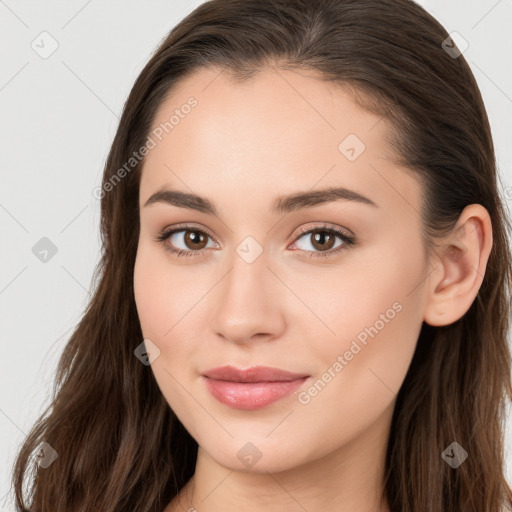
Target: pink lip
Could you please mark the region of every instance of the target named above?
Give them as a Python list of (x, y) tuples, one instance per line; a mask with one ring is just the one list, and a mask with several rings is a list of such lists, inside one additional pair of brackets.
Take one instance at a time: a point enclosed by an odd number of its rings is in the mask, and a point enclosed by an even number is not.
[(266, 406), (290, 394), (303, 384), (310, 375), (304, 374), (298, 374), (275, 368), (259, 366), (243, 370), (228, 366), (223, 366), (206, 371), (202, 375), (208, 390), (220, 402), (233, 408), (242, 409), (258, 409)]

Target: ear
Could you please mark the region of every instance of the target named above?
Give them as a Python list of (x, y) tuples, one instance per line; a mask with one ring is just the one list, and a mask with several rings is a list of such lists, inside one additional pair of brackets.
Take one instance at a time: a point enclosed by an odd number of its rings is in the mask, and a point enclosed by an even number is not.
[(484, 278), (486, 268), (493, 241), (492, 234), (492, 224), (488, 212), (482, 205), (473, 204), (466, 207), (461, 214), (458, 221), (451, 234), (445, 238), (436, 251), (434, 262), (434, 269), (429, 276), (426, 290), (427, 294), (424, 313), (424, 321), (431, 326), (444, 326), (455, 322), (467, 312), (477, 295)]

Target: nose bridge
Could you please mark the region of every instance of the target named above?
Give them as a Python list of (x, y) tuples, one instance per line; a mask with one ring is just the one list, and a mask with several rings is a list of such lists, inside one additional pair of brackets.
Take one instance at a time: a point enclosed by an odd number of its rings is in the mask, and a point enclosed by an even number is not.
[(231, 260), (231, 269), (219, 284), (221, 290), (217, 297), (218, 303), (215, 308), (213, 319), (213, 328), (218, 335), (233, 341), (246, 341), (256, 334), (266, 334), (272, 337), (278, 334), (284, 323), (284, 318), (279, 299), (279, 293), (275, 277), (267, 267), (268, 262), (263, 253), (253, 260), (245, 257), (245, 253), (239, 247)]

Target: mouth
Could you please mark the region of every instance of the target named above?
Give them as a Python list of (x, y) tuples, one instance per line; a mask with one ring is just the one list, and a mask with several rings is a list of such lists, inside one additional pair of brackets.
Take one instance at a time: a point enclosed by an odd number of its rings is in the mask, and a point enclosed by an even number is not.
[(289, 381), (310, 376), (304, 373), (295, 373), (278, 368), (263, 366), (256, 366), (245, 369), (239, 369), (232, 366), (228, 365), (215, 368), (205, 371), (202, 375), (206, 377), (218, 380), (246, 383), (253, 382), (278, 382)]
[(206, 371), (201, 375), (209, 392), (220, 402), (232, 408), (249, 410), (260, 409), (277, 401), (289, 395), (303, 385), (310, 375), (291, 372), (277, 368), (259, 366), (249, 368), (245, 370), (238, 369), (231, 366), (225, 366)]

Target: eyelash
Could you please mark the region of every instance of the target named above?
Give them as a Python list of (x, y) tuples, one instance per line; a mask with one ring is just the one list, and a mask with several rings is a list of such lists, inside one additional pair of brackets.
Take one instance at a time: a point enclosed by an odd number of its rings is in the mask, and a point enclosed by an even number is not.
[[(312, 251), (303, 251), (309, 253), (306, 257), (311, 258), (332, 256), (337, 254), (341, 251), (348, 248), (356, 243), (356, 238), (342, 231), (327, 225), (323, 225), (301, 231), (294, 242), (306, 235), (317, 232), (325, 233), (336, 236), (342, 239), (343, 244), (334, 250), (320, 252)], [(208, 233), (193, 226), (185, 225), (183, 226), (177, 226), (171, 229), (164, 228), (154, 240), (163, 244), (166, 250), (178, 257), (193, 257), (198, 256), (207, 251), (205, 249), (199, 251), (174, 249), (164, 244), (173, 234), (183, 231), (193, 231), (201, 233), (212, 238)]]

